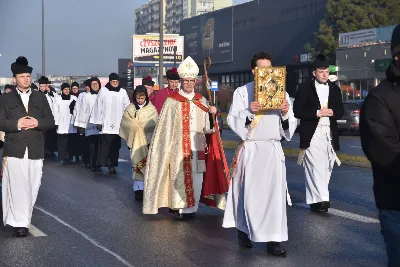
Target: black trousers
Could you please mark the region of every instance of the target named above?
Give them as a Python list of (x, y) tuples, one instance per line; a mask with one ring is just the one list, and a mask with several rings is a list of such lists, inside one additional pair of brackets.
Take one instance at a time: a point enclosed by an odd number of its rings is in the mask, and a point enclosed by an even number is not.
[(86, 165), (90, 165), (90, 153), (89, 140), (89, 136), (87, 137), (83, 135), (79, 135), (79, 139), (78, 143), (80, 144), (81, 150), (80, 148), (80, 152), (82, 163), (84, 163)]
[(88, 164), (93, 168), (97, 167), (99, 164), (98, 165), (99, 147), (99, 135), (91, 135), (86, 137), (89, 149), (88, 148), (89, 154), (89, 162)]
[(57, 134), (57, 140), (58, 156), (58, 160), (70, 160), (76, 153), (76, 138), (77, 134)]
[(113, 134), (101, 134), (100, 137), (99, 156), (98, 163), (100, 166), (107, 167), (114, 167), (118, 166), (119, 151), (121, 147), (121, 138), (119, 135)]
[(43, 131), (45, 146), (45, 152), (48, 153), (55, 153), (53, 152), (57, 151), (57, 133), (55, 128), (53, 128), (46, 131)]

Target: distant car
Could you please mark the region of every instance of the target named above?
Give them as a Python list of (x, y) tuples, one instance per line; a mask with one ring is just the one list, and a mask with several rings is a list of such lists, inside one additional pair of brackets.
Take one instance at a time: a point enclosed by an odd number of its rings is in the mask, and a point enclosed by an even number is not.
[(351, 101), (348, 101), (343, 103), (344, 107), (344, 114), (342, 118), (338, 120), (337, 121), (339, 130), (343, 132), (348, 131), (359, 132), (359, 128), (360, 110), (363, 103), (363, 100), (355, 100)]

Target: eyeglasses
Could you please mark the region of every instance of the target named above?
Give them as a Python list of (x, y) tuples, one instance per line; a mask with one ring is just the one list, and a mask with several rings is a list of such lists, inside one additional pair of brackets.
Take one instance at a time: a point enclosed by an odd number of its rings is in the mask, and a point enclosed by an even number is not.
[(183, 83), (186, 84), (195, 84), (196, 81), (194, 80), (183, 80)]

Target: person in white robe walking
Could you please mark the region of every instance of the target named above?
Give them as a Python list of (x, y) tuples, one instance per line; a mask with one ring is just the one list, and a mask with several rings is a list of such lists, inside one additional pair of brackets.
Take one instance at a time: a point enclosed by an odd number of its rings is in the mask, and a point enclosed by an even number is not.
[(109, 174), (116, 174), (116, 168), (118, 165), (119, 151), (121, 147), (121, 138), (119, 135), (120, 124), (122, 119), (123, 114), (126, 108), (131, 102), (125, 89), (121, 88), (119, 85), (119, 76), (115, 73), (111, 73), (109, 76), (109, 81), (104, 88), (101, 88), (99, 95), (96, 100), (95, 106), (92, 111), (90, 123), (95, 124), (100, 132), (100, 142), (98, 163), (101, 166), (109, 168)]
[(57, 138), (58, 156), (58, 160), (63, 161), (63, 165), (68, 165), (73, 158), (74, 146), (77, 146), (76, 142), (77, 130), (73, 124), (73, 112), (71, 109), (71, 104), (78, 99), (70, 94), (70, 86), (66, 83), (62, 83), (61, 88), (62, 92), (60, 97), (55, 98), (54, 113), (54, 117), (57, 128)]
[(343, 116), (344, 111), (341, 92), (340, 88), (335, 84), (329, 81), (329, 64), (324, 55), (318, 55), (313, 62), (314, 68), (313, 74), (315, 78), (309, 83), (305, 83), (299, 88), (294, 101), (294, 111), (295, 117), (301, 120), (299, 132), (300, 138), (300, 147), (302, 151), (299, 156), (298, 163), (304, 166), (306, 181), (306, 203), (309, 204), (312, 212), (326, 213), (330, 207), (329, 194), (328, 188), (333, 167), (335, 162), (340, 166), (340, 161), (336, 155), (336, 151), (340, 150), (339, 141), (339, 134), (337, 120)]
[(100, 88), (100, 81), (97, 77), (93, 77), (86, 82), (89, 86), (89, 91), (81, 94), (82, 96), (81, 100), (77, 102), (76, 109), (76, 115), (74, 124), (77, 128), (79, 134), (83, 135), (87, 138), (89, 149), (89, 165), (93, 172), (101, 172), (101, 168), (98, 164), (99, 144), (99, 131), (94, 124), (89, 122), (91, 114), (96, 102)]
[[(254, 100), (254, 81), (235, 90), (227, 121), (228, 125), (244, 141), (238, 149), (232, 164), (231, 174), (232, 180), (229, 189), (223, 223), (224, 228), (236, 227), (238, 230), (239, 246), (247, 248), (253, 247), (251, 241), (258, 242), (267, 242), (267, 252), (273, 255), (280, 256), (286, 255), (286, 251), (281, 247), (280, 242), (288, 240), (286, 209), (287, 199), (291, 205), (287, 189), (285, 158), (281, 145), (281, 139), (290, 140), (296, 128), (297, 122), (293, 115), (288, 94), (286, 94), (286, 100), (282, 105), (281, 110), (260, 111), (261, 106), (259, 102)], [(272, 59), (268, 53), (260, 52), (253, 57), (251, 64), (254, 73), (255, 67), (271, 67)]]
[(16, 85), (16, 89), (0, 97), (0, 131), (5, 131), (5, 138), (3, 151), (2, 180), (2, 201), (3, 223), (14, 228), (17, 236), (22, 237), (27, 236), (30, 225), (33, 209), (41, 183), (44, 152), (44, 145), (43, 132), (54, 126), (54, 119), (48, 101), (43, 93), (30, 89), (32, 68), (28, 66), (28, 60), (24, 57), (20, 57), (10, 66), (13, 73), (13, 81)]

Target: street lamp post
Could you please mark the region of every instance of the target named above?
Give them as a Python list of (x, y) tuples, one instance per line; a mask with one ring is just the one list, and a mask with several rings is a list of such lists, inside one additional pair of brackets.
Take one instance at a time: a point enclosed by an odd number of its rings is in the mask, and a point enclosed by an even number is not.
[(163, 54), (164, 45), (163, 41), (164, 35), (163, 31), (164, 29), (164, 18), (163, 20), (164, 12), (164, 0), (160, 0), (160, 31), (159, 35), (160, 43), (159, 64), (159, 89), (162, 89), (163, 85)]
[(42, 76), (45, 76), (45, 38), (44, 21), (44, 0), (41, 0), (42, 18)]

